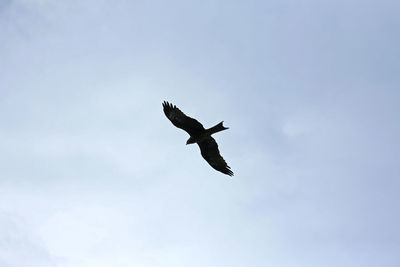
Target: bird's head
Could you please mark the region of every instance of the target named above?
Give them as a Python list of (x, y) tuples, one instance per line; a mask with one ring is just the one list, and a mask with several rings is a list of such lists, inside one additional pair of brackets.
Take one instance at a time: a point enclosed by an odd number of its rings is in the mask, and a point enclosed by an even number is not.
[(186, 145), (195, 143), (195, 142), (194, 138), (191, 137), (187, 140)]

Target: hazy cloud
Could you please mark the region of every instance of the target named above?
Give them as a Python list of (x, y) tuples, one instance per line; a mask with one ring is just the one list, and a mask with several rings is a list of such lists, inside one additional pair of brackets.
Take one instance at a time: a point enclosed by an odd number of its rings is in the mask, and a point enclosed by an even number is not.
[[(113, 1), (67, 1), (21, 0), (0, 2), (0, 264), (7, 266), (301, 266), (398, 266), (400, 241), (398, 207), (400, 126), (397, 122), (400, 95), (397, 89), (399, 64), (398, 3), (394, 1), (267, 1), (204, 1), (200, 3), (152, 1), (145, 2)], [(234, 179), (229, 179), (211, 169), (201, 157), (197, 146), (185, 146), (187, 134), (173, 127), (163, 114), (161, 103), (165, 100), (175, 103), (188, 115), (195, 117), (207, 127), (224, 120), (229, 130), (216, 135), (221, 152), (235, 173)]]

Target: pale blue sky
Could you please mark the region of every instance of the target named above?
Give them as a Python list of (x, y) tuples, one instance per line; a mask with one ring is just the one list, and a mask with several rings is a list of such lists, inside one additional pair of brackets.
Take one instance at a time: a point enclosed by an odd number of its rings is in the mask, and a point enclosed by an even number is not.
[[(0, 267), (11, 267), (104, 267), (190, 266), (277, 267), (377, 267), (396, 267), (400, 265), (399, 195), (400, 181), (400, 106), (400, 22), (398, 1), (313, 0), (301, 1), (128, 1), (84, 0), (60, 1), (38, 0), (0, 0)], [(222, 154), (236, 175), (232, 179), (213, 170), (202, 158), (196, 145), (186, 146), (187, 134), (173, 126), (163, 114), (161, 104), (166, 99), (209, 127), (223, 120), (230, 129), (215, 135)]]

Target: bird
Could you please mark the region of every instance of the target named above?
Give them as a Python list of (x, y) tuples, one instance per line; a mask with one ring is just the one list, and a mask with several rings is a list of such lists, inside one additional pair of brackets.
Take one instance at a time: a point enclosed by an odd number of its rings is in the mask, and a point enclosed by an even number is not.
[(230, 176), (233, 176), (233, 172), (224, 159), (220, 154), (217, 143), (211, 135), (218, 132), (225, 130), (229, 128), (223, 126), (223, 121), (212, 127), (206, 130), (201, 123), (194, 119), (186, 115), (178, 108), (174, 105), (164, 100), (163, 104), (163, 110), (167, 118), (171, 121), (173, 125), (187, 132), (190, 136), (185, 145), (197, 143), (199, 147), (202, 156), (209, 164), (212, 167), (216, 170)]

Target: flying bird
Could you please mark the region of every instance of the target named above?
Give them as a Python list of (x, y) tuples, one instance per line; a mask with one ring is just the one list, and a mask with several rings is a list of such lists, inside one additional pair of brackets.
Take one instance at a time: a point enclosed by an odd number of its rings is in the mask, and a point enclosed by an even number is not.
[(223, 158), (220, 154), (217, 143), (213, 137), (211, 137), (212, 134), (228, 129), (228, 128), (223, 126), (223, 122), (220, 123), (206, 130), (201, 123), (194, 119), (185, 115), (179, 108), (165, 101), (163, 103), (163, 109), (166, 116), (175, 126), (186, 131), (190, 136), (186, 143), (187, 145), (196, 143), (199, 145), (202, 157), (216, 170), (233, 177), (233, 173)]

